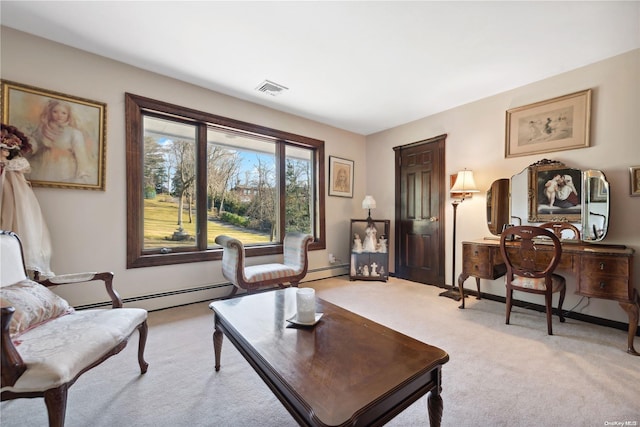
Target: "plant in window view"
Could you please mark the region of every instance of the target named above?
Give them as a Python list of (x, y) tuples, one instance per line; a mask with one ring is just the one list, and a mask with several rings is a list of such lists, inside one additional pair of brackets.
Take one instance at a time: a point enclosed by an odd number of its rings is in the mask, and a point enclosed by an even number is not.
[(311, 175), (311, 166), (310, 161), (304, 160), (287, 159), (286, 166), (286, 208), (285, 213), (286, 217), (285, 224), (285, 232), (296, 231), (310, 233), (312, 229), (311, 224), (311, 214), (310, 209), (312, 200), (310, 187)]

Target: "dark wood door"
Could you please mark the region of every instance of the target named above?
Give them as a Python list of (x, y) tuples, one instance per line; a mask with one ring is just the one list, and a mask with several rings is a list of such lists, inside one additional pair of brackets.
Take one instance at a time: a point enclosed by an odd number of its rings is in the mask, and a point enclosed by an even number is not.
[(420, 283), (444, 286), (444, 199), (445, 179), (444, 172), (444, 151), (446, 134), (434, 138), (395, 148), (396, 166), (396, 237), (395, 276)]

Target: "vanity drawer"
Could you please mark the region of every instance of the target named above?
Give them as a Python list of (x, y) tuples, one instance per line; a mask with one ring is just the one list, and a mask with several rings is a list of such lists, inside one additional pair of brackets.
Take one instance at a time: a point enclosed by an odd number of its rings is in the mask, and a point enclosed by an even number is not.
[(579, 287), (578, 293), (582, 295), (599, 298), (625, 301), (630, 299), (630, 267), (631, 257), (626, 257), (599, 255), (588, 256), (587, 255), (582, 257), (581, 262)]
[(487, 246), (472, 244), (463, 244), (463, 258), (466, 260), (477, 260), (490, 262), (491, 258), (491, 247)]
[[(574, 268), (575, 264), (574, 256), (570, 253), (563, 252), (556, 269), (559, 274), (563, 272), (575, 272)], [(535, 264), (540, 269), (544, 269), (550, 262), (553, 257), (553, 252), (549, 250), (544, 250), (535, 253)], [(516, 264), (518, 264), (522, 262), (520, 254), (512, 248), (507, 249), (509, 255)]]
[(585, 273), (582, 278), (579, 285), (578, 293), (583, 296), (625, 301), (629, 300), (629, 283), (626, 277), (621, 277), (601, 274)]
[(492, 278), (493, 272), (492, 248), (487, 246), (470, 244), (465, 244), (463, 247), (463, 270), (467, 273), (472, 276), (488, 279)]
[(588, 257), (584, 256), (582, 259), (582, 271), (594, 272), (611, 275), (622, 276), (627, 277), (629, 274), (629, 258), (624, 257), (600, 256)]
[(491, 264), (483, 262), (470, 262), (465, 260), (463, 268), (465, 272), (472, 276), (481, 278), (486, 279), (492, 279), (493, 273), (493, 267)]

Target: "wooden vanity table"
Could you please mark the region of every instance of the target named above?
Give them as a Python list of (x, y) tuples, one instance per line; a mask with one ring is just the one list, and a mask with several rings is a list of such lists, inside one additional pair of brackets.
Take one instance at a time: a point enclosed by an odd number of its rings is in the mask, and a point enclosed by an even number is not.
[[(576, 294), (583, 296), (617, 301), (629, 317), (628, 340), (627, 352), (633, 355), (640, 356), (634, 348), (634, 337), (637, 331), (639, 317), (640, 299), (631, 279), (631, 273), (634, 250), (620, 245), (590, 244), (577, 241), (575, 243), (563, 242), (563, 250), (561, 259), (556, 271), (560, 274), (569, 274), (576, 279)], [(471, 276), (475, 277), (478, 291), (478, 298), (480, 298), (480, 279), (494, 280), (504, 275), (506, 270), (500, 251), (499, 241), (495, 239), (480, 239), (462, 242), (463, 266), (458, 281), (461, 298), (460, 308), (465, 308), (464, 290), (463, 283)], [(549, 244), (549, 251), (543, 251), (538, 254), (542, 257), (551, 255), (553, 247)]]
[[(543, 159), (532, 164), (509, 179), (503, 178), (495, 180), (487, 192), (487, 226), (494, 237), (462, 242), (463, 266), (457, 283), (463, 300), (459, 308), (464, 308), (464, 283), (469, 276), (475, 277), (480, 299), (480, 279), (494, 280), (506, 274), (506, 267), (502, 259), (499, 242), (500, 236), (504, 229), (512, 225), (527, 225), (536, 226), (549, 222), (568, 222), (579, 228), (580, 234), (576, 240), (562, 239), (562, 256), (556, 270), (559, 274), (574, 277), (576, 285), (575, 294), (587, 297), (617, 301), (629, 317), (627, 353), (640, 356), (632, 344), (638, 328), (640, 305), (640, 297), (632, 282), (632, 265), (634, 249), (619, 245), (600, 244), (606, 236), (610, 219), (610, 199), (611, 189), (604, 173), (599, 170), (584, 170), (572, 168), (556, 160)], [(558, 189), (554, 201), (545, 193), (546, 184), (557, 176), (562, 177), (562, 192)], [(545, 244), (535, 255), (541, 259), (552, 256), (553, 246), (549, 244), (547, 252)], [(577, 200), (570, 201), (567, 190), (571, 190)]]

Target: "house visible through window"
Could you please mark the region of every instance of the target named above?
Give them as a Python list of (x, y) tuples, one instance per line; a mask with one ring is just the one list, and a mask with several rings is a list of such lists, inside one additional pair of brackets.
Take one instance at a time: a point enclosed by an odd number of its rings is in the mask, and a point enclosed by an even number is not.
[(324, 142), (317, 140), (127, 94), (126, 98), (127, 134), (127, 210), (128, 232), (127, 264), (128, 268), (221, 259), (221, 249), (215, 243), (216, 235), (225, 234), (241, 240), (247, 249), (247, 256), (282, 252), (282, 242), (287, 231), (298, 231), (312, 234), (316, 238), (311, 248), (324, 248)]

